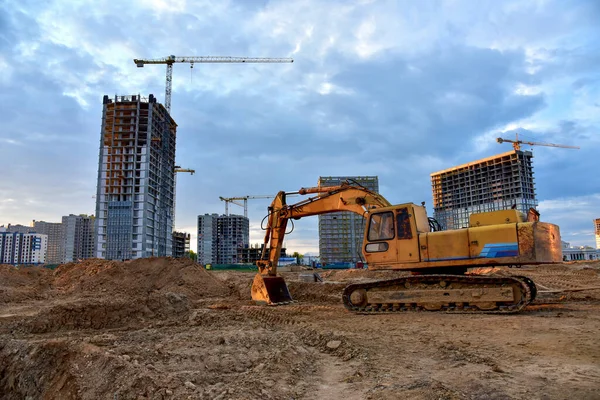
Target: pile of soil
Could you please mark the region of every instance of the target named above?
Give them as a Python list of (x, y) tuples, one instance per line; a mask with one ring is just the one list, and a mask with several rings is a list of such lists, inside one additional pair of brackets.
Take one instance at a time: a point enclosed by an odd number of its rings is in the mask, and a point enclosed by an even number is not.
[(97, 299), (103, 297), (111, 298), (120, 297), (132, 298), (160, 293), (178, 293), (186, 296), (191, 300), (206, 298), (230, 296), (231, 290), (229, 286), (189, 259), (160, 258), (156, 257), (122, 262), (93, 259), (80, 262), (61, 265), (54, 271), (40, 267), (28, 267), (0, 266), (0, 302), (13, 303), (29, 300), (38, 300), (51, 298), (90, 298)]
[(28, 300), (42, 299), (47, 298), (47, 292), (51, 289), (52, 275), (52, 271), (48, 269), (40, 267), (30, 267), (19, 269), (11, 265), (0, 265), (0, 303), (17, 302)]
[[(236, 291), (232, 287), (189, 259), (149, 258), (122, 262), (92, 259), (81, 262), (61, 265), (54, 271), (42, 268), (18, 268), (6, 266), (0, 269), (0, 300), (6, 305), (0, 317), (6, 324), (0, 323), (0, 332), (18, 331), (25, 333), (40, 333), (78, 329), (134, 328), (149, 323), (163, 323), (167, 320), (186, 318), (195, 301), (229, 298)], [(18, 319), (14, 316), (19, 314), (23, 317)]]
[(192, 299), (229, 296), (231, 289), (195, 262), (187, 258), (177, 259), (156, 257), (122, 262), (99, 260), (89, 260), (79, 263), (72, 263), (59, 266), (53, 273), (53, 286), (61, 295), (74, 295), (78, 297), (92, 297), (96, 298), (100, 295), (123, 296), (142, 296), (157, 292), (164, 293), (173, 292), (183, 294)]

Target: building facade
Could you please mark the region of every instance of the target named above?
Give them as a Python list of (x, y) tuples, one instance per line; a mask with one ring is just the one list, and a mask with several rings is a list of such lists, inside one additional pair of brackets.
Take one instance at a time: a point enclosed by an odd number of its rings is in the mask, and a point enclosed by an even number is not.
[(596, 249), (600, 249), (600, 218), (594, 220), (595, 231), (595, 235)]
[(81, 215), (76, 215), (62, 216), (62, 224), (64, 233), (63, 252), (62, 262), (72, 262), (90, 258), (93, 258), (95, 254), (94, 230), (95, 216)]
[(241, 263), (241, 259), (237, 257), (239, 250), (249, 246), (249, 218), (238, 215), (223, 215), (218, 218), (217, 223), (218, 240), (217, 243), (217, 264), (230, 264)]
[(132, 259), (153, 256), (172, 256), (173, 215), (174, 209), (176, 124), (162, 104), (158, 103), (152, 93), (147, 99), (139, 96), (115, 96), (114, 100), (104, 95), (99, 157), (98, 179), (96, 201), (96, 257), (108, 259)]
[(237, 215), (230, 215), (206, 214), (198, 216), (198, 263), (205, 265), (208, 264), (229, 264), (242, 263), (243, 259), (243, 250), (249, 246), (249, 218)]
[[(257, 245), (238, 249), (238, 263), (247, 264), (256, 264), (257, 261), (261, 259), (264, 246), (265, 245), (261, 243), (260, 245), (256, 244)], [(282, 247), (280, 253), (280, 258), (286, 258), (287, 256), (286, 252), (286, 248)]]
[(64, 243), (65, 239), (64, 234), (64, 228), (62, 223), (57, 223), (41, 221), (37, 221), (33, 220), (32, 225), (31, 232), (47, 235), (47, 253), (45, 262), (48, 264), (59, 264), (64, 262)]
[(3, 230), (1, 231), (16, 233), (33, 233), (35, 229), (31, 226), (27, 226), (18, 224), (11, 224), (9, 223), (6, 227), (2, 226)]
[[(355, 263), (362, 260), (362, 245), (363, 237), (366, 221), (363, 216), (350, 212), (337, 212), (318, 216), (319, 232), (319, 249), (321, 262), (325, 264), (344, 262), (348, 262)], [(378, 176), (357, 176), (353, 177), (319, 177), (318, 186), (336, 186), (346, 181), (358, 183), (371, 191), (378, 193), (379, 189), (378, 180)]]
[(537, 208), (532, 160), (533, 156), (531, 152), (514, 150), (508, 152), (436, 172), (431, 174), (434, 212), (434, 218), (439, 222), (443, 229), (457, 229), (469, 226), (469, 216), (473, 213), (509, 209), (514, 207), (526, 216), (530, 207)]
[(190, 250), (190, 234), (185, 232), (177, 232), (173, 231), (173, 252), (172, 257), (177, 258), (182, 258), (187, 257)]
[(218, 240), (217, 231), (217, 220), (219, 215), (215, 213), (213, 214), (198, 215), (197, 249), (197, 262), (203, 265), (210, 264), (217, 264), (217, 244)]
[(0, 264), (25, 265), (30, 265), (43, 264), (46, 262), (47, 242), (47, 235), (34, 233), (0, 232)]

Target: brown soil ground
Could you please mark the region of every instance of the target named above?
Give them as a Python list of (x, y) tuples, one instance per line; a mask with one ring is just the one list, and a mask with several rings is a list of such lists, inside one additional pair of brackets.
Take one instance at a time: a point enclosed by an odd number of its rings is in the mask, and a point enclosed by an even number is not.
[(600, 286), (600, 263), (575, 263), (515, 269), (490, 269), (478, 272), (531, 276), (542, 291), (535, 302), (518, 315), (478, 315), (417, 312), (398, 314), (355, 315), (345, 310), (341, 303), (341, 291), (348, 282), (396, 277), (399, 273), (341, 270), (321, 271), (324, 283), (302, 282), (298, 272), (283, 273), (297, 304), (277, 307), (255, 306), (250, 299), (251, 273), (203, 270), (190, 261), (156, 258), (121, 263), (95, 260), (61, 266), (56, 270), (0, 266), (0, 399), (485, 399), (600, 399), (600, 290), (562, 291)]

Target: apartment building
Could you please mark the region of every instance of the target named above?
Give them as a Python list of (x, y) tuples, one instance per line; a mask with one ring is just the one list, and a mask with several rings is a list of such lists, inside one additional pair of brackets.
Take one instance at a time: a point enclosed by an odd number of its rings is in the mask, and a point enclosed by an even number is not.
[(474, 213), (515, 208), (526, 215), (531, 207), (536, 208), (538, 204), (536, 198), (532, 160), (533, 156), (531, 152), (527, 151), (515, 150), (457, 166), (431, 174), (434, 213), (434, 217), (444, 229), (457, 229), (469, 226), (469, 216)]
[(177, 232), (173, 231), (173, 252), (172, 257), (177, 258), (182, 258), (186, 257), (190, 250), (190, 234), (185, 232)]
[(64, 247), (62, 262), (72, 262), (89, 258), (93, 258), (95, 253), (94, 232), (94, 226), (95, 220), (94, 216), (89, 216), (84, 214), (80, 215), (75, 215), (62, 216), (62, 223), (64, 234), (63, 248)]
[(198, 263), (203, 264), (233, 264), (242, 262), (242, 249), (249, 247), (249, 218), (238, 215), (228, 215), (206, 214), (198, 216)]
[(47, 242), (47, 235), (43, 234), (0, 231), (0, 264), (25, 265), (30, 265), (43, 264), (46, 262)]
[(174, 209), (176, 124), (162, 104), (157, 103), (156, 99), (151, 93), (147, 99), (138, 95), (109, 97), (104, 95), (99, 155), (98, 179), (96, 201), (96, 257), (108, 259), (132, 259), (153, 256), (172, 256), (173, 215)]

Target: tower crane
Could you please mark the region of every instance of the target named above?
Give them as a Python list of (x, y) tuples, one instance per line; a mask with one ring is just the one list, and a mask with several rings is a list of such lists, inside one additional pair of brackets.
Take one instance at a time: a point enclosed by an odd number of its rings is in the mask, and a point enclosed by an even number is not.
[(190, 173), (192, 176), (195, 172), (195, 170), (194, 169), (190, 169), (182, 168), (179, 166), (175, 166), (174, 168), (174, 172), (177, 173)]
[(577, 146), (563, 145), (550, 143), (540, 142), (521, 141), (518, 137), (518, 133), (516, 133), (516, 139), (514, 140), (500, 138), (496, 138), (498, 143), (508, 142), (513, 144), (513, 148), (517, 151), (521, 149), (521, 144), (532, 145), (538, 145), (552, 147), (566, 148), (577, 149), (581, 148)]
[(173, 170), (174, 174), (174, 182), (173, 203), (173, 214), (172, 221), (173, 229), (175, 229), (175, 216), (176, 196), (176, 191), (177, 173), (190, 173), (190, 175), (194, 175), (195, 171), (194, 169), (181, 168), (180, 166), (176, 165), (175, 165)]
[(189, 63), (192, 69), (195, 63), (293, 63), (293, 58), (259, 58), (241, 57), (219, 56), (186, 56), (178, 57), (171, 55), (166, 57), (157, 59), (133, 59), (134, 63), (140, 68), (147, 64), (166, 64), (166, 78), (165, 101), (165, 107), (170, 115), (171, 103), (172, 82), (173, 66), (174, 63)]
[[(248, 196), (233, 197), (225, 198), (220, 196), (219, 199), (225, 202), (225, 215), (229, 215), (229, 203), (237, 205), (244, 208), (244, 217), (248, 218), (248, 199), (268, 199), (275, 198), (275, 195), (246, 195)], [(238, 202), (239, 200), (243, 200), (243, 204)], [(295, 194), (290, 194), (287, 196), (295, 196)]]

